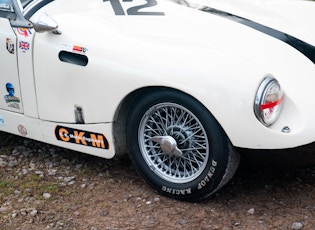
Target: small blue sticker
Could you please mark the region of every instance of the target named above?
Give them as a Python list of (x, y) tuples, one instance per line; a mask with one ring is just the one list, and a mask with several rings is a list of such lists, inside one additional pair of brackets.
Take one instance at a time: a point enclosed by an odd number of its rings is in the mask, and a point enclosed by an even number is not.
[(3, 116), (1, 114), (0, 117), (0, 124), (1, 126), (5, 126), (5, 121)]
[(6, 84), (6, 89), (8, 93), (9, 94), (4, 96), (4, 100), (6, 101), (7, 106), (12, 108), (19, 109), (20, 109), (20, 98), (15, 96), (15, 92), (13, 84), (9, 83)]

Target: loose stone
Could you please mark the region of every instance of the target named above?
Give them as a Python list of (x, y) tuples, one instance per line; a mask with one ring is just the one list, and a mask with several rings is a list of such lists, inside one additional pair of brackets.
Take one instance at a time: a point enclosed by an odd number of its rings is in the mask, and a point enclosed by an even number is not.
[(246, 212), (251, 215), (255, 214), (255, 209), (253, 208), (250, 209)]
[(37, 215), (38, 211), (35, 209), (31, 211), (30, 214), (30, 215), (34, 217), (35, 216)]
[(52, 195), (48, 193), (44, 193), (43, 196), (45, 199), (49, 199), (51, 196)]
[(302, 223), (298, 222), (294, 222), (291, 227), (291, 229), (295, 230), (299, 230), (303, 228), (303, 227)]

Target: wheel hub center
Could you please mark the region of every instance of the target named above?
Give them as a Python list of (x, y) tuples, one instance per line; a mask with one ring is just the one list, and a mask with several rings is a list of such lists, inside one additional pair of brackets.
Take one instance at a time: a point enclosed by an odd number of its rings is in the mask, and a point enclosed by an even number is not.
[(174, 138), (177, 144), (177, 146), (183, 153), (184, 155), (185, 149), (189, 149), (192, 147), (193, 133), (188, 127), (182, 126), (180, 126), (176, 125), (178, 126), (173, 126), (168, 129), (167, 131), (170, 135), (170, 136)]
[(166, 137), (163, 137), (160, 143), (161, 148), (163, 151), (164, 152), (169, 153), (173, 153), (177, 146), (177, 144), (174, 138), (173, 138), (169, 136), (164, 136)]
[(181, 150), (177, 147), (177, 143), (175, 139), (173, 137), (169, 136), (155, 136), (151, 138), (152, 141), (157, 142), (160, 146), (162, 151), (167, 154), (176, 156), (181, 157), (183, 154)]

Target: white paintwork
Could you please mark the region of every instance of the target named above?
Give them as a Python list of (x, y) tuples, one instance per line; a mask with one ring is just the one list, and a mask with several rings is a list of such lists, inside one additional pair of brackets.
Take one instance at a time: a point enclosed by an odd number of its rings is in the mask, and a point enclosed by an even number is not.
[(189, 0), (188, 2), (205, 6), (207, 6), (222, 10), (262, 24), (289, 34), (309, 43), (315, 45), (315, 38), (314, 31), (312, 28), (315, 23), (315, 5), (314, 1), (292, 0), (219, 0)]
[[(0, 50), (0, 59), (1, 57), (0, 66), (1, 75), (0, 80), (0, 109), (14, 111), (18, 113), (23, 113), (23, 104), (21, 98), (20, 86), (19, 82), (17, 64), (17, 40), (14, 32), (12, 29), (8, 20), (0, 18), (0, 29), (1, 27), (0, 38), (1, 43)], [(4, 96), (8, 95), (6, 88), (6, 83), (11, 83), (14, 87), (15, 92), (14, 95), (16, 97), (21, 101), (19, 102), (7, 103)], [(14, 46), (12, 54), (7, 49), (7, 39)]]
[[(177, 89), (194, 97), (206, 106), (219, 122), (234, 145), (239, 147), (259, 149), (270, 149), (295, 147), (315, 141), (315, 109), (313, 101), (315, 97), (315, 65), (308, 58), (292, 47), (272, 37), (230, 20), (175, 3), (169, 0), (159, 0), (157, 6), (144, 9), (148, 11), (164, 12), (166, 16), (116, 16), (110, 3), (97, 0), (55, 0), (37, 12), (31, 19), (35, 21), (40, 14), (47, 13), (58, 23), (61, 36), (50, 32), (33, 34), (27, 38), (33, 49), (27, 53), (19, 53), (19, 70), (24, 109), (24, 115), (0, 110), (0, 119), (4, 117), (5, 125), (0, 125), (0, 130), (18, 134), (17, 127), (20, 123), (28, 129), (27, 137), (107, 158), (113, 157), (115, 152), (112, 131), (115, 114), (120, 104), (129, 93), (140, 88), (152, 86), (162, 86)], [(306, 1), (238, 0), (201, 0), (192, 2), (197, 6), (208, 6), (235, 14), (289, 34), (314, 45), (315, 3)], [(283, 110), (278, 120), (270, 127), (263, 126), (256, 118), (253, 111), (253, 104), (256, 91), (263, 78), (270, 73), (280, 82), (285, 94)], [(105, 150), (58, 141), (53, 130), (59, 124), (77, 129), (104, 134), (110, 143), (110, 150)], [(90, 60), (85, 67), (59, 61), (58, 55), (61, 50), (84, 54)], [(86, 125), (75, 125), (74, 106), (82, 106)], [(124, 11), (133, 6), (147, 3), (143, 0), (123, 3)], [(88, 49), (85, 53), (72, 50), (73, 46), (79, 46)], [(291, 128), (291, 133), (280, 132), (285, 125)], [(2, 25), (6, 19), (0, 19), (1, 36), (7, 36), (2, 34)], [(18, 40), (24, 39), (18, 36)]]
[[(77, 151), (83, 152), (104, 158), (112, 158), (115, 154), (115, 149), (113, 145), (113, 138), (111, 134), (112, 127), (111, 123), (90, 124), (81, 125), (73, 124), (66, 124), (49, 122), (38, 119), (28, 117), (14, 112), (1, 110), (0, 113), (0, 130), (14, 134), (37, 140), (54, 145)], [(92, 131), (98, 133), (106, 133), (106, 137), (109, 143), (109, 149), (105, 150), (101, 148), (94, 148), (87, 146), (70, 143), (65, 142), (57, 140), (54, 133), (57, 125), (65, 126), (70, 128), (82, 130)], [(27, 134), (23, 136), (18, 130), (18, 125), (22, 125), (25, 127)]]
[[(24, 111), (24, 115), (34, 118), (38, 118), (37, 103), (35, 87), (33, 67), (32, 63), (33, 61), (33, 52), (31, 52), (33, 48), (32, 45), (35, 32), (34, 29), (25, 30), (25, 29), (21, 31), (15, 28), (15, 34), (16, 32), (18, 42), (23, 41), (30, 43), (30, 50), (25, 52), (21, 49), (17, 49), (18, 55), (18, 71), (22, 77), (19, 78), (21, 86), (21, 93), (23, 96)], [(23, 34), (23, 32), (27, 34), (27, 36)]]

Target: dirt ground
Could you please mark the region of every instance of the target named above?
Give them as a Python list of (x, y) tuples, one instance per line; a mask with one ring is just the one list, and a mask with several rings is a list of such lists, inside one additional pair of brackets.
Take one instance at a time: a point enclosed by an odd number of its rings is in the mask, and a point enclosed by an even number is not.
[(91, 230), (108, 229), (262, 229), (315, 229), (315, 144), (301, 148), (282, 151), (255, 152), (242, 150), (242, 162), (238, 171), (230, 183), (212, 197), (197, 203), (188, 203), (177, 201), (158, 195), (142, 181), (131, 165), (127, 157), (121, 159), (107, 160), (59, 148), (0, 132), (0, 229), (87, 229)]

